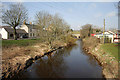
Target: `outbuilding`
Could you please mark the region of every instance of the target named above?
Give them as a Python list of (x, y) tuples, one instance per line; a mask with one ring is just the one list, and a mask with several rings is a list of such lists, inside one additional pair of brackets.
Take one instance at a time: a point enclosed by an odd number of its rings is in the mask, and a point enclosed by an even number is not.
[[(0, 26), (0, 32), (2, 39), (14, 39), (14, 34), (13, 36), (14, 32), (14, 29), (12, 27), (8, 26)], [(17, 33), (17, 38), (27, 38), (28, 37), (28, 33), (23, 29), (16, 29)]]

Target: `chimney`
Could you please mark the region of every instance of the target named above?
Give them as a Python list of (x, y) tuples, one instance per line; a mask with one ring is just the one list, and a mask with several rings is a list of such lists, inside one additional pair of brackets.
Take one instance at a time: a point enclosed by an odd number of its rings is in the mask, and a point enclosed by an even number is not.
[(23, 24), (26, 24), (26, 20), (25, 21), (24, 19)]
[(28, 23), (31, 24), (32, 24), (32, 22)]

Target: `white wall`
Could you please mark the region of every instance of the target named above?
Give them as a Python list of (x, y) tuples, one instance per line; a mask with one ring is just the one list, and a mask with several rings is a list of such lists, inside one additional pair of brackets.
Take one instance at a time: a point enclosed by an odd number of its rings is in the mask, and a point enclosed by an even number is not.
[(8, 33), (4, 28), (0, 28), (0, 33), (3, 39), (8, 39)]
[(28, 27), (24, 24), (22, 25), (21, 25), (20, 29), (24, 29), (28, 34)]
[(111, 41), (113, 44), (113, 35), (106, 35), (110, 38), (112, 38), (112, 41)]
[(111, 34), (109, 32), (105, 32), (104, 34)]
[[(109, 36), (107, 37), (112, 39), (111, 42), (113, 43), (113, 35), (107, 34), (104, 36)], [(96, 37), (101, 39), (103, 36), (104, 35), (99, 34), (101, 35), (95, 35)]]

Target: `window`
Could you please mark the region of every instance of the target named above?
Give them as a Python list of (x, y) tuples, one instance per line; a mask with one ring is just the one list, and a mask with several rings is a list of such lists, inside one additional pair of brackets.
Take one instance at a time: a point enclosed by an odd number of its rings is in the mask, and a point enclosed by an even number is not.
[(33, 36), (34, 38), (34, 34), (33, 32)]
[(32, 33), (30, 33), (30, 36), (32, 36)]
[(32, 32), (32, 29), (30, 29), (30, 32)]
[(13, 34), (10, 34), (10, 37), (13, 37)]

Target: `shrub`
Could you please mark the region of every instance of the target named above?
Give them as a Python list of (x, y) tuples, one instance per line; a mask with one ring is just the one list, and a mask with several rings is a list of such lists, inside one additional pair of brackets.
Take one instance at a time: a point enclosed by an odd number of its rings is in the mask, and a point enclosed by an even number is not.
[(66, 35), (68, 36), (63, 36), (61, 37), (62, 41), (63, 41), (69, 45), (71, 45), (75, 44), (75, 43), (77, 39), (74, 38), (70, 35)]
[(99, 42), (100, 44), (100, 39), (99, 39), (95, 37), (88, 37), (84, 39), (83, 42), (83, 47), (88, 47), (86, 48), (90, 47), (88, 48), (93, 48), (97, 46), (98, 44)]

